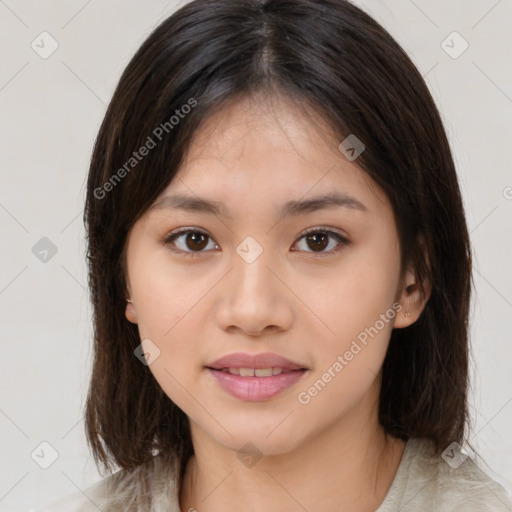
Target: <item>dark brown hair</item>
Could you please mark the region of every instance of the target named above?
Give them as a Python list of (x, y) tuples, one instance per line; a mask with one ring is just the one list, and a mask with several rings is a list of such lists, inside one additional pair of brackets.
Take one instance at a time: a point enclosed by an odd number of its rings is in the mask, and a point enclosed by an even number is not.
[[(272, 97), (281, 94), (313, 109), (327, 121), (340, 142), (353, 133), (367, 148), (355, 162), (384, 189), (393, 207), (402, 251), (402, 267), (411, 262), (421, 283), (431, 282), (432, 293), (420, 318), (411, 327), (393, 330), (384, 364), (379, 416), (385, 431), (404, 440), (414, 436), (432, 439), (439, 455), (453, 441), (463, 444), (468, 423), (467, 403), (468, 351), (468, 320), (471, 285), (471, 256), (469, 239), (455, 167), (442, 121), (424, 80), (405, 52), (376, 21), (346, 0), (195, 0), (183, 6), (154, 30), (133, 57), (122, 74), (98, 134), (90, 165), (84, 218), (88, 240), (89, 281), (94, 312), (94, 362), (85, 413), (87, 435), (96, 463), (113, 470), (113, 463), (128, 470), (148, 462), (157, 451), (178, 463), (182, 471), (193, 450), (187, 416), (166, 396), (147, 367), (133, 355), (140, 342), (137, 327), (126, 320), (123, 253), (129, 229), (173, 179), (200, 124), (229, 101), (259, 93)], [(156, 145), (137, 159), (132, 153), (150, 145), (150, 138)]]

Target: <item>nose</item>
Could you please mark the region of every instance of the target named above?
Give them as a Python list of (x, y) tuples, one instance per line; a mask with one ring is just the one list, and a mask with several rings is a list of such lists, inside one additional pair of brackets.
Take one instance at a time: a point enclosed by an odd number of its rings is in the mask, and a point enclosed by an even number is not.
[(287, 287), (286, 279), (280, 273), (277, 265), (270, 260), (270, 251), (265, 251), (253, 262), (249, 263), (237, 254), (234, 256), (233, 267), (224, 280), (220, 293), (219, 305), (217, 309), (217, 320), (219, 327), (227, 331), (239, 331), (249, 336), (259, 336), (273, 332), (279, 332), (288, 330), (293, 322), (293, 313), (292, 304), (293, 294)]

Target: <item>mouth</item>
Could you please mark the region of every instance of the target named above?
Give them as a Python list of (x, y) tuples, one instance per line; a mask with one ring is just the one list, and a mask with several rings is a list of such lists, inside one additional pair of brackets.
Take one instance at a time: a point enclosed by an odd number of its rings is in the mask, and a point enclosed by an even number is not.
[(221, 358), (205, 367), (224, 391), (238, 399), (246, 401), (264, 401), (278, 395), (296, 383), (309, 370), (305, 366), (273, 353), (252, 354), (236, 353)]
[(237, 352), (224, 356), (207, 365), (207, 367), (216, 370), (232, 369), (253, 370), (264, 370), (273, 369), (287, 371), (306, 369), (305, 365), (293, 361), (275, 353), (268, 352), (253, 354)]
[(232, 375), (238, 375), (242, 377), (269, 377), (282, 374), (283, 373), (288, 373), (294, 371), (299, 371), (303, 369), (293, 370), (288, 370), (278, 367), (260, 368), (256, 368), (230, 367), (221, 369), (209, 368), (216, 371), (221, 371), (226, 372)]

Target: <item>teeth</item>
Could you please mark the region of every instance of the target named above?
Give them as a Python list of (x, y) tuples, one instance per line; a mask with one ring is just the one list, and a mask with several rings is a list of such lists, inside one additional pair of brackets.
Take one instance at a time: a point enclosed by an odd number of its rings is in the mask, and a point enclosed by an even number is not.
[(254, 373), (256, 377), (267, 377), (272, 376), (272, 368), (266, 368), (264, 369), (255, 369)]
[(283, 372), (283, 368), (275, 367), (273, 368), (263, 368), (259, 369), (249, 368), (226, 368), (222, 369), (233, 375), (238, 375), (244, 377), (254, 377), (252, 376), (261, 377), (268, 377), (281, 374)]

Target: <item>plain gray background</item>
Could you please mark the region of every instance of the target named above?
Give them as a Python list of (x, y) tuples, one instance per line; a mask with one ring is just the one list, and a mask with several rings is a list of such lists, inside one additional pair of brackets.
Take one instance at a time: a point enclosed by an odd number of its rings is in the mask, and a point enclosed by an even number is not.
[[(86, 446), (81, 415), (89, 377), (91, 354), (91, 326), (88, 299), (82, 221), (85, 181), (93, 142), (115, 86), (128, 60), (155, 26), (183, 3), (161, 1), (81, 0), (66, 1), (0, 0), (1, 42), (0, 95), (0, 144), (1, 166), (0, 213), (3, 253), (0, 278), (0, 304), (2, 337), (0, 419), (1, 438), (0, 511), (28, 511), (53, 498), (80, 490), (100, 479)], [(511, 166), (512, 114), (511, 30), (512, 4), (509, 0), (398, 0), (394, 1), (360, 0), (356, 2), (385, 26), (407, 51), (427, 81), (442, 114), (458, 168), (474, 250), (476, 290), (472, 315), (472, 392), (470, 399), (474, 428), (470, 439), (489, 464), (484, 470), (512, 491), (512, 378), (512, 349), (510, 339), (512, 296), (511, 250), (512, 246), (512, 179)]]

